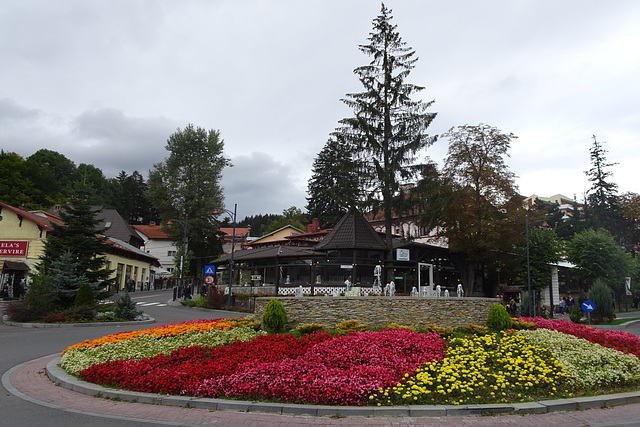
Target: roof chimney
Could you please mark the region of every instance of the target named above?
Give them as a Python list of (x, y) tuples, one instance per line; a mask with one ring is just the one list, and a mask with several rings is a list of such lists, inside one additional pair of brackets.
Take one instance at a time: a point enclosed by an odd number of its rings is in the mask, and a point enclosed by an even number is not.
[(312, 223), (307, 226), (307, 231), (308, 233), (316, 231), (318, 231), (320, 227), (319, 220), (318, 218), (313, 218)]

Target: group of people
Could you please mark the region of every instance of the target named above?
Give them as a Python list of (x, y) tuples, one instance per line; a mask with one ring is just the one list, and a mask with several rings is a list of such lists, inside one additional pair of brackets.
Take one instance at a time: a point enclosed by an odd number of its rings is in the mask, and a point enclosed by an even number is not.
[(559, 302), (557, 306), (556, 312), (559, 314), (563, 315), (568, 312), (570, 312), (574, 305), (575, 305), (575, 301), (572, 296), (569, 296), (569, 298), (565, 297), (562, 297)]

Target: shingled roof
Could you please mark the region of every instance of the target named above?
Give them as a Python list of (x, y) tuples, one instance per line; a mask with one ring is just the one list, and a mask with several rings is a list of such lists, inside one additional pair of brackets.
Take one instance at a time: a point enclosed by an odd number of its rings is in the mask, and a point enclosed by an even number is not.
[[(234, 262), (243, 262), (260, 259), (281, 258), (308, 258), (321, 257), (325, 255), (324, 253), (314, 251), (309, 248), (294, 246), (287, 246), (277, 245), (277, 246), (253, 248), (254, 249), (245, 249), (234, 252)], [(229, 262), (230, 258), (230, 254), (225, 254), (212, 262), (216, 264)]]
[(386, 246), (382, 238), (363, 217), (362, 215), (356, 212), (350, 212), (343, 216), (326, 237), (314, 247), (314, 250), (347, 249), (358, 249), (385, 250)]

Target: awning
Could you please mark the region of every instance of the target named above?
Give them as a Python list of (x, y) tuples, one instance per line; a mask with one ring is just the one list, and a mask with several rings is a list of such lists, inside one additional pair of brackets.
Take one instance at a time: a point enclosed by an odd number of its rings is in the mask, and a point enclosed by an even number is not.
[(4, 270), (23, 271), (28, 271), (29, 267), (26, 263), (18, 261), (0, 260), (0, 269)]

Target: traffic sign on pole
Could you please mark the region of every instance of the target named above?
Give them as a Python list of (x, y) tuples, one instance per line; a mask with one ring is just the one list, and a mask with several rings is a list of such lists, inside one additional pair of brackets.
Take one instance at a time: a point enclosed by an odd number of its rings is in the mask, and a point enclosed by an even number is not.
[(206, 275), (204, 279), (205, 283), (208, 285), (210, 285), (214, 283), (214, 276), (212, 275)]
[(207, 265), (209, 266), (205, 266), (204, 273), (206, 275), (214, 275), (215, 273), (215, 266), (213, 265)]
[(589, 301), (584, 301), (581, 306), (583, 311), (587, 312), (588, 313), (593, 311), (595, 307), (595, 305), (593, 302)]

